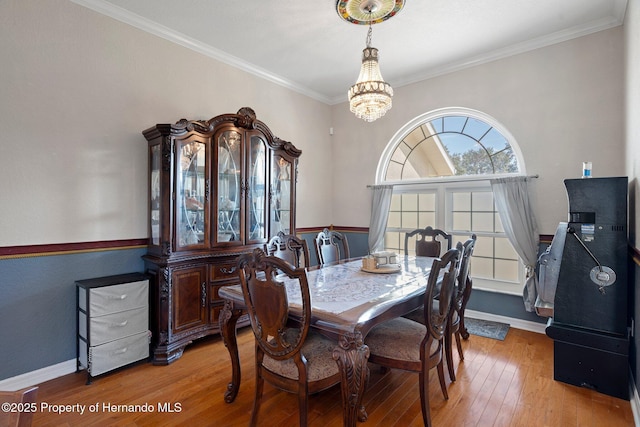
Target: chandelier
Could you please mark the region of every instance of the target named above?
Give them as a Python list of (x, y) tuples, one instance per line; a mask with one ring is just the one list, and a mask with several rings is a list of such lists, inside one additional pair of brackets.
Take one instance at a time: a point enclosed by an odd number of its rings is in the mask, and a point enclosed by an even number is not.
[(368, 24), (368, 29), (365, 49), (363, 49), (361, 70), (356, 83), (348, 90), (348, 98), (351, 111), (358, 117), (368, 122), (372, 122), (385, 115), (392, 106), (393, 88), (384, 81), (379, 68), (378, 57), (378, 49), (371, 46), (372, 32), (372, 24), (381, 22), (395, 15), (404, 5), (404, 0), (338, 0), (337, 9), (339, 15), (348, 22), (361, 25)]

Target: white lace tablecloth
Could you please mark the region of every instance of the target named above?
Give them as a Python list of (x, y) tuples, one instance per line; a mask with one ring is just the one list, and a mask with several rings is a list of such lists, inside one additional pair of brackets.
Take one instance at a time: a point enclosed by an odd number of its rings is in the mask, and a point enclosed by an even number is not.
[[(429, 273), (433, 262), (433, 258), (419, 257), (400, 257), (400, 271), (391, 273), (372, 273), (361, 271), (362, 261), (356, 260), (345, 263), (327, 266), (307, 273), (313, 311), (321, 310), (333, 314), (341, 314), (358, 307), (365, 306), (371, 306), (388, 301), (396, 301), (422, 291), (426, 288)], [(299, 287), (296, 280), (284, 280), (290, 305), (299, 306), (301, 301)]]
[[(388, 308), (400, 303), (405, 300), (425, 292), (434, 258), (427, 257), (399, 256), (400, 271), (386, 274), (365, 272), (361, 270), (363, 260), (356, 260), (309, 270), (307, 274), (311, 298), (312, 314), (316, 327), (322, 328), (323, 323), (333, 330), (352, 330), (370, 319), (377, 316)], [(301, 300), (300, 289), (297, 279), (282, 278), (287, 290), (290, 308), (294, 313), (301, 310)], [(219, 291), (221, 297), (239, 301), (244, 301), (241, 285), (224, 286)]]

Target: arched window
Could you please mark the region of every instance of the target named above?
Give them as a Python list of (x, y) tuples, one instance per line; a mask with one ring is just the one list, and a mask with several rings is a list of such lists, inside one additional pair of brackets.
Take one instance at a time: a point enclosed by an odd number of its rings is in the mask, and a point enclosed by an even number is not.
[(379, 162), (377, 176), (377, 182), (420, 181), (426, 178), (462, 177), (488, 179), (488, 175), (525, 174), (523, 159), (515, 140), (507, 130), (491, 117), (479, 111), (462, 108), (445, 108), (424, 114), (411, 121), (396, 133), (386, 148)]
[[(394, 135), (382, 155), (378, 165), (376, 184), (395, 184), (385, 237), (385, 249), (404, 253), (404, 236), (406, 232), (428, 226), (443, 229), (454, 236), (454, 242), (465, 240), (472, 232), (478, 236), (473, 259), (472, 273), (475, 287), (520, 294), (523, 270), (518, 256), (506, 237), (496, 210), (489, 180), (497, 176), (525, 174), (524, 162), (517, 143), (507, 129), (487, 114), (474, 110), (462, 108), (446, 108), (423, 114), (408, 123)], [(409, 254), (413, 251), (410, 243)]]

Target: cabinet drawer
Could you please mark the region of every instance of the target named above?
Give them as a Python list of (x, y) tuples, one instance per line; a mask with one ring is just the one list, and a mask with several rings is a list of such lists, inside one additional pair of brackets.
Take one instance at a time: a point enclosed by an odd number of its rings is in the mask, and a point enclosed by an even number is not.
[[(139, 308), (97, 317), (89, 318), (89, 341), (92, 346), (98, 345), (121, 338), (143, 332), (148, 330), (148, 309), (146, 306)], [(84, 338), (87, 338), (86, 324), (86, 314), (80, 311), (79, 335)]]
[[(148, 305), (148, 280), (133, 282), (110, 286), (98, 287), (89, 289), (90, 295), (89, 310), (92, 317), (143, 307)], [(80, 287), (80, 299), (79, 297), (80, 308), (86, 311), (86, 299), (84, 293), (86, 290)]]
[(224, 280), (228, 282), (239, 282), (239, 279), (237, 267), (235, 263), (228, 263), (230, 264), (212, 265), (210, 267), (210, 281), (219, 281)]
[(149, 357), (149, 332), (147, 331), (118, 340), (95, 346), (89, 347), (89, 366), (88, 371), (92, 376), (96, 376), (106, 372), (145, 358)]

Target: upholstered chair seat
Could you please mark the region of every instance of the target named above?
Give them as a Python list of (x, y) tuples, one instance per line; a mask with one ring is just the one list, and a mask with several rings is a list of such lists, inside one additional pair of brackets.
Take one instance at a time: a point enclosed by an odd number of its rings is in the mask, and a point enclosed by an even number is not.
[[(378, 357), (420, 363), (420, 344), (427, 332), (426, 327), (422, 324), (406, 318), (401, 317), (383, 323), (378, 325), (371, 330), (367, 336), (366, 342), (371, 352), (376, 354)], [(433, 339), (428, 353), (432, 355), (439, 352), (440, 342)], [(402, 334), (397, 333), (401, 330)]]
[[(309, 331), (305, 341), (301, 349), (301, 353), (307, 358), (307, 377), (310, 382), (316, 381), (339, 374), (339, 369), (337, 363), (332, 357), (332, 352), (336, 345), (335, 341), (331, 340), (316, 332)], [(275, 360), (265, 354), (263, 362), (263, 367), (273, 373), (286, 378), (294, 380), (298, 380), (298, 369), (293, 359)], [(291, 333), (296, 329), (289, 329), (287, 333)]]

